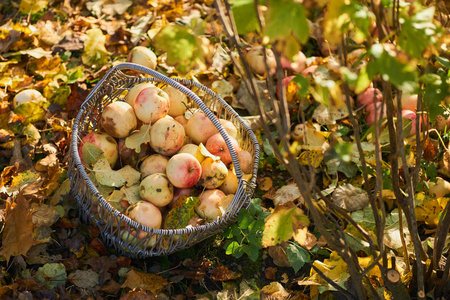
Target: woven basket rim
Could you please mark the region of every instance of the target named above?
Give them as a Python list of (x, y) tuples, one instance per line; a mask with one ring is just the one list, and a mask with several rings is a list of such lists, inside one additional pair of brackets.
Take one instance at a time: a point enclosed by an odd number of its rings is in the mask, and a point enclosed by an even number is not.
[[(109, 214), (120, 219), (133, 227), (152, 234), (161, 235), (171, 235), (180, 236), (191, 233), (203, 231), (207, 232), (215, 227), (225, 225), (229, 225), (230, 221), (226, 216), (233, 212), (228, 210), (223, 216), (205, 224), (193, 227), (174, 229), (161, 229), (151, 228), (141, 224), (133, 220), (113, 207), (101, 194), (92, 182), (89, 177), (85, 167), (82, 163), (78, 152), (79, 140), (77, 139), (79, 131), (78, 127), (84, 114), (89, 107), (89, 102), (99, 90), (106, 82), (110, 76), (125, 69), (139, 71), (152, 77), (147, 77), (137, 78), (135, 83), (146, 82), (144, 81), (163, 83), (176, 88), (186, 94), (199, 105), (200, 109), (207, 114), (210, 119), (213, 114), (211, 111), (194, 92), (184, 85), (197, 87), (216, 99), (225, 107), (227, 111), (233, 115), (247, 133), (252, 140), (255, 153), (252, 176), (250, 181), (245, 180), (235, 153), (232, 156), (232, 162), (235, 166), (239, 184), (238, 189), (231, 203), (237, 202), (246, 197), (251, 197), (256, 184), (257, 167), (259, 163), (259, 143), (254, 133), (241, 118), (237, 112), (224, 100), (217, 94), (202, 84), (187, 79), (179, 78), (170, 78), (162, 74), (148, 68), (138, 65), (130, 63), (123, 63), (113, 67), (96, 85), (85, 99), (79, 111), (72, 127), (71, 148), (69, 155), (69, 160), (74, 160), (77, 170), (81, 173), (82, 179), (93, 193), (93, 197), (100, 201)], [(212, 120), (223, 137), (227, 140), (228, 134), (221, 124)], [(237, 211), (244, 207), (244, 201)], [(227, 145), (230, 150), (235, 150)], [(228, 138), (228, 144), (232, 145)], [(130, 75), (122, 74), (126, 77)]]

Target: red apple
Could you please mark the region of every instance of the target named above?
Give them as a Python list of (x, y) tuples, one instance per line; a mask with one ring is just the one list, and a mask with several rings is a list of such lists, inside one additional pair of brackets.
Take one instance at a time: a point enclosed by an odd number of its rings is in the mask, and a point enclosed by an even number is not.
[(312, 74), (314, 74), (318, 67), (318, 65), (313, 65), (311, 66), (310, 66), (303, 70), (301, 74), (302, 75), (305, 77), (310, 76)]
[(134, 109), (134, 104), (137, 97), (140, 92), (144, 89), (150, 87), (154, 87), (154, 84), (153, 84), (149, 82), (144, 82), (139, 84), (138, 84), (131, 88), (125, 96), (125, 102), (126, 102), (131, 105)]
[[(382, 102), (377, 102), (374, 104), (370, 104), (365, 107), (365, 110), (368, 115), (367, 114), (366, 120), (367, 124), (371, 126), (375, 123), (376, 116), (378, 120), (380, 120), (387, 117), (386, 106), (387, 105), (383, 105), (383, 114), (381, 117), (380, 114), (381, 114)], [(376, 113), (377, 115), (374, 114)]]
[(293, 72), (298, 74), (300, 73), (307, 68), (306, 61), (306, 57), (303, 52), (299, 51), (298, 54), (293, 57), (293, 62), (289, 61), (290, 60), (283, 56), (281, 58), (281, 63), (283, 68), (292, 70)]
[(201, 176), (202, 171), (200, 162), (193, 155), (186, 153), (180, 153), (176, 154), (170, 158), (167, 164), (166, 173), (169, 180), (175, 187), (180, 188), (186, 188), (193, 187), (199, 180)]
[[(211, 154), (219, 156), (224, 163), (227, 164), (231, 162), (232, 160), (231, 156), (230, 151), (225, 141), (225, 140), (220, 133), (216, 133), (209, 138), (208, 139), (205, 146), (206, 148)], [(236, 139), (235, 139), (230, 136), (230, 141), (237, 155), (238, 151), (239, 153), (240, 148), (238, 143)]]
[(373, 104), (374, 100), (376, 101), (374, 102), (381, 102), (383, 98), (383, 96), (380, 90), (376, 88), (370, 87), (369, 87), (357, 96), (357, 100), (360, 105), (368, 105)]
[[(162, 217), (160, 210), (156, 206), (151, 203), (144, 201), (140, 201), (128, 207), (126, 214), (130, 218), (140, 224), (148, 227), (158, 229), (161, 227)], [(142, 230), (139, 234), (139, 238), (144, 238), (147, 233)]]

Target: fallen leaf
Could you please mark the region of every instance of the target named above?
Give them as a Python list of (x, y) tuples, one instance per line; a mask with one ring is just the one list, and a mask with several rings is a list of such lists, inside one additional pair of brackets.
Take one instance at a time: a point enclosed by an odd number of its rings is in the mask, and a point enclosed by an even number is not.
[(100, 184), (111, 187), (121, 187), (126, 184), (131, 186), (139, 182), (141, 176), (140, 172), (128, 165), (116, 171), (112, 170), (107, 160), (103, 157), (95, 163), (93, 168), (94, 174), (95, 172), (95, 177)]
[(61, 215), (55, 207), (45, 204), (41, 204), (34, 206), (32, 212), (32, 221), (35, 226), (40, 226), (44, 225), (49, 226), (53, 225), (60, 217), (63, 217)]
[(258, 183), (258, 188), (263, 191), (267, 191), (272, 187), (273, 183), (272, 179), (269, 177), (263, 177), (265, 178), (261, 178)]
[(277, 268), (273, 267), (267, 267), (265, 271), (265, 275), (266, 279), (273, 280), (275, 280), (275, 276), (277, 271)]
[(146, 273), (135, 270), (131, 270), (127, 273), (127, 277), (125, 281), (122, 285), (122, 288), (128, 288), (132, 289), (139, 288), (144, 290), (149, 291), (153, 294), (157, 294), (157, 293), (162, 291), (169, 282), (164, 278), (160, 276), (150, 273)]
[(269, 256), (273, 259), (273, 263), (277, 266), (282, 267), (291, 267), (291, 264), (287, 257), (286, 252), (287, 246), (288, 248), (288, 244), (287, 242), (283, 242), (277, 245), (268, 247), (267, 252)]
[(109, 53), (105, 47), (106, 36), (103, 34), (102, 30), (98, 28), (94, 28), (87, 31), (87, 37), (84, 43), (84, 48), (82, 56), (82, 63), (88, 66), (93, 67), (105, 64), (109, 57)]
[(5, 217), (5, 223), (2, 236), (2, 247), (0, 250), (0, 254), (4, 256), (8, 262), (11, 256), (26, 255), (27, 251), (36, 243), (32, 236), (33, 228), (32, 215), (27, 201), (20, 192), (16, 198), (14, 203), (7, 202)]
[(67, 278), (71, 283), (80, 288), (85, 289), (91, 289), (95, 287), (95, 286), (99, 284), (99, 274), (95, 272), (92, 270), (87, 270), (85, 271), (81, 270), (77, 270), (74, 272), (70, 273), (68, 277)]
[(45, 0), (21, 0), (20, 3), (19, 9), (23, 14), (36, 13), (43, 9), (47, 7), (49, 1)]
[(349, 116), (349, 112), (346, 105), (341, 108), (337, 108), (333, 106), (329, 107), (323, 104), (320, 104), (314, 111), (312, 118), (316, 120), (319, 124), (324, 125), (332, 125), (336, 123), (336, 121), (343, 119)]
[(351, 212), (363, 209), (369, 204), (369, 199), (367, 193), (363, 189), (355, 187), (350, 184), (345, 184), (347, 185), (342, 185), (335, 189), (332, 195), (332, 200), (335, 205), (347, 211)]
[(138, 132), (133, 133), (127, 137), (125, 139), (125, 146), (128, 148), (133, 149), (137, 152), (135, 153), (140, 153), (142, 144), (151, 142), (150, 141), (150, 131), (151, 125), (149, 124), (143, 124), (139, 130)]
[(290, 183), (292, 184), (285, 185), (276, 191), (276, 193), (275, 197), (273, 201), (275, 206), (280, 204), (284, 204), (287, 202), (294, 202), (295, 200), (299, 200), (299, 203), (304, 203), (304, 200), (301, 195), (297, 185), (294, 183)]
[(273, 246), (281, 242), (286, 241), (293, 237), (296, 229), (300, 226), (308, 226), (310, 222), (308, 218), (301, 209), (296, 206), (292, 202), (288, 202), (287, 204), (281, 205), (276, 206), (274, 210), (265, 220), (265, 225), (263, 233), (262, 242), (262, 246), (265, 247)]
[(59, 285), (63, 285), (64, 286), (67, 276), (66, 270), (64, 264), (60, 263), (48, 263), (38, 269), (36, 273), (36, 278), (43, 283), (45, 283), (48, 288), (54, 288)]
[(220, 282), (238, 279), (243, 275), (230, 270), (225, 266), (221, 265), (217, 267), (213, 267), (211, 276), (214, 281), (220, 281)]
[(266, 297), (268, 296), (272, 297), (276, 299), (287, 299), (289, 296), (289, 294), (282, 285), (278, 282), (271, 282), (270, 284), (265, 286), (261, 289), (261, 293), (265, 295)]

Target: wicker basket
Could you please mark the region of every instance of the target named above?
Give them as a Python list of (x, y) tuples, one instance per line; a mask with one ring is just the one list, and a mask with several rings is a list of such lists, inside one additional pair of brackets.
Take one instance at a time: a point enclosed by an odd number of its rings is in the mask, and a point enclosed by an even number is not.
[[(222, 99), (211, 90), (200, 84), (184, 79), (169, 78), (151, 69), (131, 63), (123, 63), (112, 68), (94, 88), (82, 105), (74, 123), (72, 133), (68, 175), (71, 182), (71, 191), (77, 202), (82, 220), (96, 225), (101, 232), (101, 236), (107, 247), (113, 248), (120, 254), (135, 258), (143, 258), (169, 254), (191, 246), (221, 231), (235, 221), (241, 208), (248, 208), (255, 186), (259, 160), (259, 146), (255, 135), (234, 110)], [(213, 122), (227, 143), (239, 182), (239, 186), (231, 205), (222, 217), (205, 225), (180, 229), (155, 229), (143, 226), (113, 208), (104, 198), (90, 179), (80, 159), (77, 149), (82, 138), (88, 133), (96, 129), (104, 107), (114, 101), (122, 101), (129, 89), (142, 82), (150, 82), (160, 87), (171, 86), (187, 95), (193, 109), (201, 109)], [(238, 141), (241, 148), (250, 152), (254, 158), (252, 177), (249, 181), (244, 180), (237, 156), (226, 132), (215, 116), (231, 121), (238, 128)], [(130, 231), (136, 231), (136, 235), (129, 235)], [(143, 236), (142, 232), (146, 232), (144, 238), (137, 238)]]

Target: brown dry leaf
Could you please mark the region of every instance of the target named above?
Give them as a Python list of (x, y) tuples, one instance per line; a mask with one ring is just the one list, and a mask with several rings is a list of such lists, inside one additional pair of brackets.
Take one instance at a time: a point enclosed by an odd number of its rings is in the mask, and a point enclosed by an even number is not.
[(40, 160), (36, 163), (35, 168), (36, 170), (42, 172), (46, 171), (50, 168), (57, 166), (59, 161), (56, 154), (50, 154), (44, 158)]
[(10, 291), (15, 290), (19, 288), (19, 284), (17, 283), (13, 283), (15, 284), (0, 286), (0, 297), (1, 297)]
[(27, 201), (24, 197), (22, 193), (19, 193), (14, 203), (7, 203), (5, 221), (5, 226), (3, 230), (2, 247), (0, 250), (0, 255), (6, 256), (5, 257), (8, 262), (11, 256), (21, 255), (25, 255), (28, 251), (35, 243), (32, 234), (33, 230), (32, 215)]
[(261, 290), (261, 293), (267, 297), (268, 296), (272, 297), (276, 299), (288, 299), (289, 295), (289, 294), (282, 285), (278, 282), (273, 282), (268, 285), (264, 286)]
[(291, 183), (282, 187), (276, 191), (276, 195), (274, 200), (273, 201), (275, 206), (279, 204), (284, 204), (288, 202), (293, 202), (298, 199), (300, 203), (304, 203), (304, 200), (301, 195), (297, 185), (295, 183)]
[(61, 216), (58, 212), (55, 207), (45, 204), (41, 204), (33, 207), (32, 218), (33, 225), (34, 223), (36, 227), (44, 225), (49, 226), (53, 225)]
[(367, 193), (362, 189), (354, 186), (350, 184), (346, 184), (338, 187), (332, 194), (332, 200), (335, 205), (347, 211), (351, 212), (363, 209), (369, 204), (369, 199)]
[(307, 227), (303, 227), (301, 228), (297, 228), (293, 236), (294, 240), (298, 242), (300, 246), (308, 250), (310, 250), (315, 247), (316, 244), (317, 246), (317, 239), (313, 234), (309, 232)]
[(424, 145), (423, 156), (424, 159), (428, 161), (433, 161), (435, 158), (438, 152), (438, 150), (434, 143), (432, 142), (430, 138), (427, 138)]
[(226, 267), (227, 266), (222, 265), (212, 269), (212, 279), (215, 281), (223, 281), (234, 280), (241, 277), (243, 275), (230, 270)]
[(99, 285), (99, 274), (95, 272), (92, 270), (85, 270), (87, 271), (80, 270), (76, 270), (76, 271), (70, 274), (69, 273), (68, 279), (71, 283), (80, 288), (85, 289), (93, 289), (98, 283)]
[(127, 273), (127, 277), (121, 288), (127, 287), (131, 289), (140, 288), (144, 290), (149, 291), (154, 294), (162, 291), (166, 285), (170, 283), (164, 278), (160, 276), (151, 273), (147, 273), (141, 272), (135, 270), (131, 270)]
[(286, 253), (286, 251), (288, 244), (287, 242), (283, 242), (278, 245), (268, 247), (267, 251), (269, 256), (273, 259), (273, 263), (277, 266), (282, 267), (291, 267), (291, 264), (288, 259)]
[(267, 267), (265, 271), (265, 275), (266, 279), (273, 280), (275, 280), (275, 276), (277, 271), (277, 268), (273, 267)]

